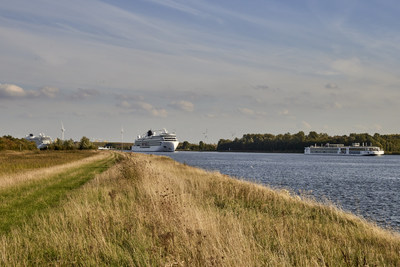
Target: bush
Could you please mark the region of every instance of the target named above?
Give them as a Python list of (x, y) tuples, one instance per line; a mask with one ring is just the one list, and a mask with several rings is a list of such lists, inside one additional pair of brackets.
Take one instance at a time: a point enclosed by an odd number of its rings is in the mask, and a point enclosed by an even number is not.
[(95, 147), (91, 141), (87, 137), (83, 136), (80, 141), (79, 148), (80, 150), (95, 149)]
[(23, 138), (19, 139), (20, 138), (15, 138), (9, 135), (7, 136), (0, 137), (0, 150), (16, 150), (14, 151), (23, 150), (37, 150), (37, 147), (35, 143), (31, 141), (29, 141)]

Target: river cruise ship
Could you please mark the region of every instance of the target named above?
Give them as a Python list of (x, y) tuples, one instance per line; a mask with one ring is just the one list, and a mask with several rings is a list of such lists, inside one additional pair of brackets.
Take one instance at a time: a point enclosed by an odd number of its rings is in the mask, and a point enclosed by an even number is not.
[(353, 143), (352, 146), (345, 146), (342, 144), (329, 144), (318, 146), (316, 145), (308, 147), (305, 147), (304, 154), (309, 155), (344, 155), (365, 156), (377, 156), (384, 155), (384, 151), (379, 147), (374, 146), (370, 145), (369, 146), (364, 144), (360, 145), (359, 143)]
[(175, 133), (170, 133), (165, 129), (161, 130), (154, 130), (156, 131), (149, 130), (147, 133), (137, 137), (131, 150), (135, 152), (174, 152), (177, 147), (179, 143)]

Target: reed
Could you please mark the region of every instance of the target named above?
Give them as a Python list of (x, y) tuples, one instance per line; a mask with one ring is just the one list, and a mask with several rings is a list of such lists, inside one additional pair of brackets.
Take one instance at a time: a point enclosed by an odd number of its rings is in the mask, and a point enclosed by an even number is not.
[(216, 172), (209, 172), (180, 164), (165, 157), (136, 154), (123, 154), (124, 159), (77, 190), (71, 192), (68, 199), (62, 206), (33, 217), (22, 226), (11, 228), (10, 233), (0, 236), (0, 265), (98, 265), (163, 266), (400, 266), (400, 238), (398, 233), (383, 229), (351, 214), (344, 212), (333, 206), (326, 206), (309, 199), (303, 199), (286, 191), (276, 191), (263, 186), (234, 179)]

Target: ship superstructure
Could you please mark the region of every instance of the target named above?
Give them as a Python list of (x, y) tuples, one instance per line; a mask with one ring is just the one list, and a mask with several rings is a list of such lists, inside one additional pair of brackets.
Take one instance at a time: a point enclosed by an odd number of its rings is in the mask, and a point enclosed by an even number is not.
[(27, 135), (25, 138), (26, 140), (35, 142), (36, 145), (38, 149), (42, 149), (49, 145), (53, 142), (51, 138), (50, 137), (45, 135), (42, 133), (41, 133), (37, 136), (36, 136), (32, 134)]
[(377, 156), (384, 155), (384, 151), (380, 147), (369, 145), (364, 144), (360, 145), (360, 143), (354, 143), (350, 146), (346, 146), (342, 144), (327, 144), (319, 146), (315, 145), (313, 146), (305, 147), (304, 154), (309, 155), (343, 155), (366, 156)]
[(131, 150), (137, 152), (174, 152), (177, 147), (179, 143), (175, 133), (170, 133), (165, 129), (160, 130), (150, 130), (146, 133), (142, 135), (139, 135), (135, 141), (133, 146), (132, 146)]

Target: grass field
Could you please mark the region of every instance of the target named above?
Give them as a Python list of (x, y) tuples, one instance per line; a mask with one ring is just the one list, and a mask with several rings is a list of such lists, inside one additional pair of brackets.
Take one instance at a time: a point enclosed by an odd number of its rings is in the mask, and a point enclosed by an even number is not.
[[(16, 215), (18, 223), (14, 225), (8, 223), (0, 235), (0, 266), (39, 265), (80, 265), (85, 266), (102, 265), (125, 266), (400, 266), (400, 237), (398, 233), (382, 229), (355, 216), (337, 209), (294, 196), (285, 191), (277, 191), (258, 185), (233, 179), (227, 176), (190, 167), (163, 157), (131, 153), (119, 155), (119, 160), (114, 156), (96, 160), (79, 174), (69, 171), (63, 175), (38, 181), (14, 185), (17, 194), (25, 195), (36, 182), (44, 183), (50, 191), (53, 187), (53, 179), (59, 180), (63, 189), (62, 197), (49, 198), (45, 207), (32, 205), (29, 200), (16, 208), (23, 210), (30, 205), (28, 214)], [(4, 201), (17, 201), (17, 197), (10, 194), (4, 197)], [(31, 201), (39, 199), (37, 194)], [(48, 194), (46, 189), (41, 194)]]
[(62, 164), (76, 161), (93, 155), (95, 153), (92, 151), (28, 151), (22, 152), (6, 151), (0, 153), (0, 176), (10, 174), (14, 174), (35, 169), (44, 168)]

